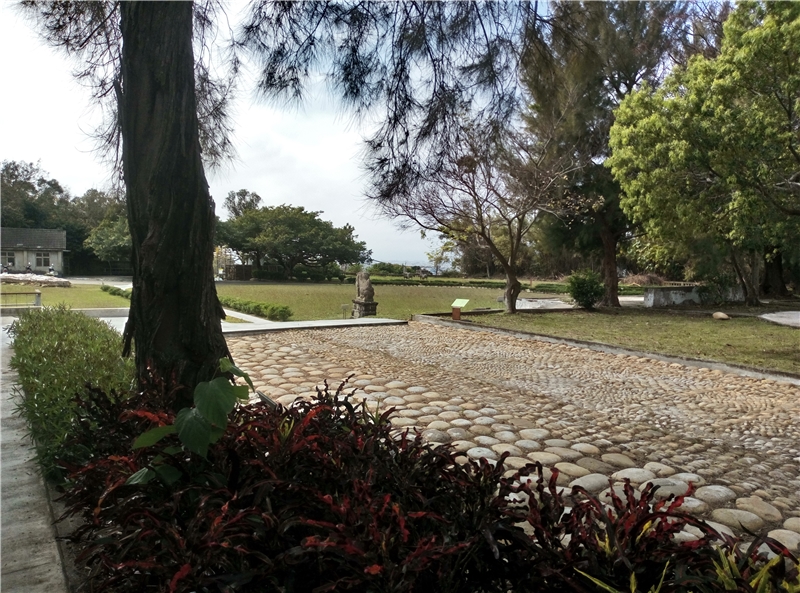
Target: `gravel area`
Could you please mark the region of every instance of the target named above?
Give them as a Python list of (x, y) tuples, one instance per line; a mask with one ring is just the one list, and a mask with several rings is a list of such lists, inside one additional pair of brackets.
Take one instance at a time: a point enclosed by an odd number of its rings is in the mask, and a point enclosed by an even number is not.
[(497, 459), (508, 450), (507, 467), (516, 468), (534, 460), (557, 470), (560, 486), (579, 485), (604, 497), (611, 481), (620, 484), (626, 477), (638, 487), (655, 480), (661, 496), (686, 493), (691, 482), (697, 487), (682, 508), (713, 523), (719, 530), (740, 533), (743, 528), (772, 536), (796, 552), (800, 550), (800, 387), (784, 381), (756, 378), (629, 355), (604, 353), (573, 346), (412, 322), (406, 326), (364, 327), (295, 331), (227, 338), (235, 361), (250, 373), (257, 388), (286, 406), (299, 397), (310, 397), (324, 379), (334, 386), (349, 375), (356, 397), (366, 399), (371, 406), (396, 407), (395, 426), (418, 430), (431, 442), (452, 444), (466, 458)]

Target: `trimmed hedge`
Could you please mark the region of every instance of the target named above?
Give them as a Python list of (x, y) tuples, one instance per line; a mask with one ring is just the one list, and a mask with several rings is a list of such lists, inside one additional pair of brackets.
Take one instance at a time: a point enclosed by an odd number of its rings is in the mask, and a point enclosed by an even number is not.
[[(287, 321), (293, 314), (291, 310), (288, 306), (268, 303), (264, 303), (252, 301), (231, 297), (218, 296), (219, 301), (223, 306), (240, 312), (265, 318), (272, 321)], [(131, 298), (131, 290), (122, 290), (114, 286), (102, 285), (100, 289), (113, 295), (120, 296), (129, 299)]]
[(228, 297), (218, 296), (220, 303), (224, 306), (240, 312), (265, 318), (272, 321), (286, 321), (291, 318), (293, 313), (288, 306), (268, 303), (264, 303), (246, 300), (233, 297)]
[(56, 464), (56, 457), (73, 457), (78, 453), (67, 451), (76, 413), (75, 397), (89, 384), (106, 392), (128, 393), (134, 378), (134, 365), (132, 359), (123, 359), (120, 355), (122, 348), (121, 335), (101, 321), (61, 306), (23, 312), (11, 326), (9, 333), (14, 336), (14, 353), (9, 364), (18, 372), (20, 386), (18, 408), (25, 418), (36, 445), (37, 456), (46, 477), (58, 481), (64, 477), (62, 471)]

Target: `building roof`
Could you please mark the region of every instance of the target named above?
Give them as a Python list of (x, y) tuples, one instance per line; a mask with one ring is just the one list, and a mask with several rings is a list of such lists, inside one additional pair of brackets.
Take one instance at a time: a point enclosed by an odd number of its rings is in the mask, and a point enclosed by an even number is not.
[(66, 250), (66, 231), (59, 229), (12, 228), (2, 228), (0, 231), (0, 243), (3, 250), (24, 249), (37, 249), (57, 251), (62, 251)]

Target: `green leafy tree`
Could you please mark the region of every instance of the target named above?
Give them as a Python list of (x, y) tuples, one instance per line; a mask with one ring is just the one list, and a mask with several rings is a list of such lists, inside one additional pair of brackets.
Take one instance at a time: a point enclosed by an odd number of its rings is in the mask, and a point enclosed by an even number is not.
[(261, 206), (262, 198), (257, 194), (244, 189), (235, 192), (229, 192), (224, 201), (224, 206), (233, 218), (237, 218), (250, 211), (256, 210)]
[(307, 211), (302, 207), (282, 205), (245, 211), (241, 216), (220, 225), (219, 241), (227, 240), (226, 245), (253, 261), (259, 270), (264, 261), (283, 266), (285, 278), (291, 277), (298, 265), (314, 269), (322, 269), (332, 264), (343, 265), (368, 262), (371, 254), (364, 243), (355, 239), (353, 226), (334, 227), (331, 222), (322, 220), (319, 216), (320, 212)]
[(564, 218), (579, 222), (575, 227), (594, 234), (597, 240), (590, 241), (602, 255), (602, 266), (605, 288), (604, 305), (619, 306), (617, 257), (619, 243), (631, 232), (630, 223), (620, 208), (620, 188), (601, 163), (609, 154), (608, 135), (613, 119), (613, 110), (623, 98), (645, 82), (659, 80), (670, 55), (680, 48), (688, 13), (682, 4), (670, 2), (577, 2), (552, 4), (552, 26), (547, 33), (536, 39), (535, 49), (527, 56), (523, 78), (532, 103), (525, 117), (528, 132), (533, 138), (545, 134), (557, 139), (557, 149), (571, 156), (576, 166), (565, 182), (563, 192), (553, 207)]
[(606, 162), (625, 192), (621, 205), (625, 212), (645, 228), (651, 240), (672, 246), (674, 252), (700, 237), (707, 237), (726, 253), (750, 304), (757, 304), (760, 272), (765, 250), (796, 248), (800, 215), (800, 119), (797, 108), (800, 95), (800, 5), (789, 3), (745, 3), (739, 4), (726, 23), (720, 55), (713, 60), (695, 56), (686, 69), (674, 72), (659, 89), (646, 87), (628, 97), (619, 108), (611, 135), (612, 157)]
[(85, 246), (91, 249), (100, 260), (108, 263), (124, 261), (130, 261), (132, 249), (131, 237), (128, 227), (127, 219), (124, 215), (120, 215), (115, 218), (107, 218), (92, 230), (85, 242)]
[(453, 256), (455, 252), (456, 248), (455, 242), (449, 239), (446, 239), (431, 251), (425, 253), (434, 269), (434, 275), (438, 275), (443, 266), (453, 261)]

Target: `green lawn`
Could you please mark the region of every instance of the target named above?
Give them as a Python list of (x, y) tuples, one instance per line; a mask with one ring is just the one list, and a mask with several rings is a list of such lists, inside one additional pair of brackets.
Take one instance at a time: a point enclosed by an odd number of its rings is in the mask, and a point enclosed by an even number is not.
[(593, 341), (653, 353), (712, 360), (800, 374), (800, 331), (789, 327), (779, 326), (754, 317), (735, 317), (727, 321), (712, 320), (710, 311), (707, 316), (694, 316), (654, 311), (650, 309), (622, 308), (618, 309), (604, 309), (594, 312), (578, 311), (509, 315), (499, 314), (465, 317), (477, 324), (560, 337)]
[[(70, 287), (43, 287), (13, 284), (1, 284), (0, 292), (5, 293), (31, 292), (35, 290), (42, 291), (42, 306), (54, 306), (62, 303), (72, 308), (128, 308), (130, 303), (127, 299), (109, 294), (100, 290), (99, 285), (74, 284)], [(13, 306), (13, 299), (8, 303)], [(4, 304), (7, 299), (3, 299)]]
[[(342, 318), (342, 305), (346, 305), (346, 314), (349, 318), (356, 287), (351, 284), (325, 283), (272, 283), (228, 284), (222, 283), (217, 285), (218, 295), (270, 303), (288, 305), (293, 313), (291, 320), (333, 319)], [(375, 290), (375, 299), (378, 303), (378, 317), (401, 319), (409, 319), (413, 314), (449, 311), (451, 302), (458, 298), (465, 298), (470, 300), (465, 312), (477, 308), (501, 308), (503, 304), (496, 302), (496, 298), (502, 295), (502, 290), (493, 289), (435, 286), (402, 286), (376, 285)]]

